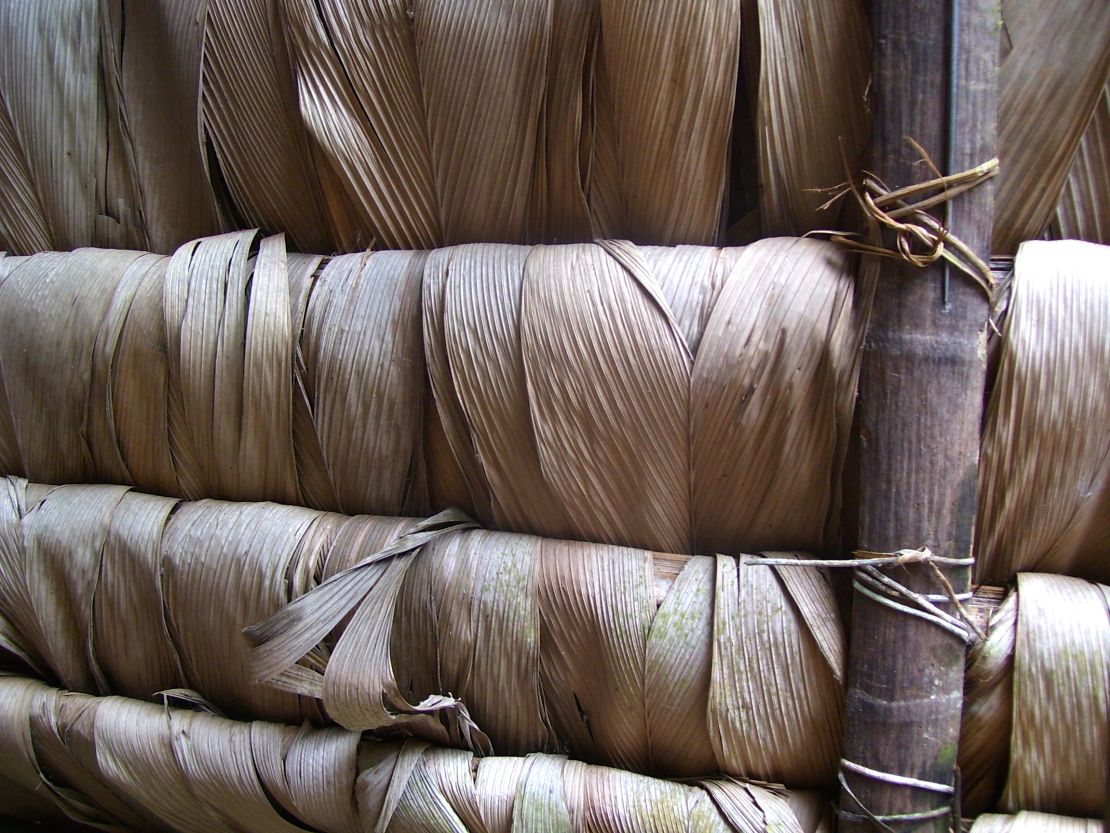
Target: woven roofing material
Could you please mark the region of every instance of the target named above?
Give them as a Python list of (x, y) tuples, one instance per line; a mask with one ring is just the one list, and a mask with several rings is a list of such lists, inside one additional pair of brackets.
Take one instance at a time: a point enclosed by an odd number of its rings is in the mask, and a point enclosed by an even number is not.
[[(353, 729), (397, 727), (442, 743), (493, 749), (502, 754), (567, 750), (578, 758), (656, 774), (695, 776), (719, 771), (801, 786), (831, 784), (840, 740), (844, 638), (831, 586), (812, 568), (772, 569), (725, 556), (685, 558), (635, 550), (479, 530), (400, 518), (350, 517), (269, 503), (178, 502), (113, 486), (34, 486), (6, 477), (0, 508), (0, 645), (42, 676), (81, 691), (149, 698), (162, 689), (193, 689), (229, 715), (290, 722), (335, 720)], [(394, 555), (369, 566), (362, 563), (406, 533)], [(268, 647), (256, 654), (243, 629), (272, 618), (250, 636)], [(353, 579), (362, 588), (337, 597), (332, 590)]]
[[(1028, 0), (1006, 0), (1001, 5), (1004, 56), (999, 72), (999, 156), (1001, 162), (992, 247), (998, 254), (1012, 254), (1024, 240), (1040, 237), (1051, 221), (1068, 178), (1077, 149), (1110, 77), (1110, 7), (1099, 0), (1071, 0), (1049, 4)], [(1090, 180), (1087, 187), (1098, 187), (1098, 178)], [(1097, 199), (1106, 202), (1110, 193), (1101, 193)]]
[(632, 830), (714, 833), (808, 833), (827, 829), (822, 796), (806, 793), (787, 793), (729, 779), (680, 784), (575, 762), (554, 755), (477, 759), (467, 752), (431, 748), (423, 742), (381, 743), (341, 729), (310, 729), (263, 722), (237, 722), (207, 713), (113, 697), (96, 697), (66, 692), (24, 678), (0, 678), (0, 753), (7, 764), (0, 776), (0, 812), (28, 809), (15, 802), (24, 794), (58, 806), (74, 819), (124, 830), (164, 829), (205, 833), (230, 828), (281, 833), (309, 828), (335, 833), (444, 830), (481, 832), (545, 830), (605, 833)]
[(0, 209), (0, 247), (20, 253), (94, 245), (120, 245), (166, 252), (196, 236), (257, 225), (286, 232), (298, 249), (328, 252), (380, 247), (410, 249), (465, 242), (564, 242), (611, 235), (658, 243), (715, 243), (725, 210), (731, 130), (740, 52), (740, 0), (626, 4), (609, 0), (502, 2), (498, 0), (380, 0), (352, 5), (331, 0), (67, 0), (56, 8), (20, 0), (6, 5), (0, 28), (13, 45), (0, 63), (0, 179), (13, 195)]
[(1106, 806), (1110, 781), (1110, 617), (1110, 587), (1065, 576), (1020, 573), (1016, 589), (993, 616), (989, 638), (976, 646), (970, 655), (960, 757), (966, 807), (972, 812), (996, 806), (1005, 811), (1034, 810), (1096, 817)]
[(1110, 370), (1110, 247), (1073, 241), (1024, 243), (1017, 256), (1011, 301), (1000, 347), (997, 374), (987, 407), (980, 470), (976, 581), (1006, 584), (1017, 571), (1059, 572), (1110, 583), (1110, 391), (1105, 381)]
[(971, 833), (1101, 833), (1104, 829), (1103, 822), (1098, 819), (1086, 819), (1035, 812), (1020, 812), (1015, 815), (986, 814), (977, 818), (971, 828)]
[(1052, 228), (1053, 236), (1062, 239), (1079, 239), (1110, 245), (1110, 80), (1105, 87), (1077, 150), (1056, 210)]
[(839, 469), (848, 435), (868, 292), (856, 289), (849, 258), (830, 244), (804, 239), (769, 239), (744, 248), (643, 248), (619, 241), (558, 247), (464, 246), (430, 252), (377, 252), (331, 258), (288, 254), (283, 239), (242, 232), (187, 243), (172, 257), (88, 250), (23, 259), (0, 275), (0, 373), (12, 426), (0, 432), (5, 471), (51, 482), (114, 481), (172, 496), (284, 501), (351, 513), (418, 514), (456, 504), (498, 528), (679, 552), (733, 552), (771, 547), (816, 549), (834, 544), (839, 515)]
[(23, 254), (34, 250), (46, 240), (50, 248), (68, 249), (90, 245), (146, 248), (147, 238), (122, 107), (118, 69), (105, 35), (108, 26), (95, 1), (70, 0), (47, 5), (31, 0), (14, 0), (0, 7), (0, 30), (9, 44), (0, 57), (0, 102), (6, 111), (0, 114), (0, 158), (4, 163), (5, 198), (0, 206), (0, 246)]

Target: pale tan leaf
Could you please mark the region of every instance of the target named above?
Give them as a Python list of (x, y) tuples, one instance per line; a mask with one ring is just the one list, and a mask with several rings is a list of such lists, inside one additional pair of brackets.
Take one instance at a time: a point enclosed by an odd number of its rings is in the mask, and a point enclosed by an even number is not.
[(92, 607), (91, 652), (110, 692), (146, 700), (158, 691), (186, 686), (176, 650), (170, 639), (165, 622), (161, 583), (162, 577), (161, 541), (170, 515), (179, 505), (177, 500), (129, 492), (123, 495), (112, 517), (103, 544), (99, 575)]
[(1110, 244), (1110, 82), (1103, 89), (1099, 102), (1078, 147), (1057, 206), (1053, 226), (1054, 236), (1063, 239), (1080, 239), (1102, 244)]
[(106, 685), (93, 654), (94, 600), (101, 563), (101, 554), (113, 515), (128, 488), (124, 487), (71, 486), (56, 490), (23, 517), (26, 578), (30, 602), (35, 614), (36, 641), (55, 678), (70, 690), (107, 694)]
[(764, 236), (795, 234), (836, 225), (836, 219), (818, 209), (831, 195), (816, 189), (829, 189), (846, 180), (845, 159), (855, 172), (870, 136), (870, 117), (866, 96), (870, 79), (871, 37), (867, 4), (862, 0), (846, 0), (833, 4), (818, 0), (758, 0), (760, 63), (756, 113), (760, 184), (760, 217)]
[(598, 245), (535, 248), (526, 265), (521, 312), (521, 339), (532, 419), (543, 474), (561, 501), (576, 537), (594, 541), (645, 546), (678, 553), (690, 549), (688, 418), (690, 354), (665, 305), (657, 284), (646, 284), (647, 270), (635, 275)]
[(141, 254), (137, 252), (83, 249), (69, 254), (48, 253), (27, 260), (14, 269), (0, 287), (0, 368), (24, 472), (38, 480), (53, 483), (88, 481), (91, 476), (91, 456), (84, 433), (90, 390), (96, 334), (112, 299), (112, 293), (120, 276)]
[[(461, 246), (454, 249), (445, 289), (442, 328), (453, 390), (465, 421), (448, 435), (468, 434), (492, 498), (492, 519), (499, 528), (529, 531), (555, 537), (569, 533), (570, 524), (545, 479), (534, 438), (521, 341), (521, 296), (526, 262), (531, 250), (526, 247)], [(452, 410), (446, 410), (443, 416), (451, 419)], [(425, 325), (435, 327), (439, 322), (431, 321)]]
[(824, 243), (807, 239), (780, 238), (761, 241), (743, 249), (725, 282), (705, 330), (691, 379), (691, 448), (696, 551), (777, 548), (819, 549), (834, 542), (825, 529), (840, 501), (838, 478), (829, 476), (840, 469), (850, 426), (865, 318), (855, 304), (853, 278), (846, 255)]
[[(68, 249), (91, 245), (145, 247), (147, 242), (131, 164), (128, 142), (121, 132), (121, 108), (115, 62), (102, 38), (107, 26), (99, 0), (71, 0), (49, 5), (29, 0), (6, 3), (0, 11), (0, 30), (10, 45), (0, 58), (0, 82), (12, 134), (21, 150), (29, 181), (35, 190), (52, 246)], [(13, 171), (6, 176), (19, 178), (19, 172)]]
[(967, 814), (974, 815), (996, 806), (1007, 773), (1013, 710), (1013, 662), (1018, 611), (1018, 594), (1012, 591), (990, 620), (988, 639), (975, 643), (968, 657), (959, 747), (959, 764), (961, 772), (962, 806)]
[(971, 828), (971, 833), (1101, 833), (1104, 829), (1103, 823), (1097, 819), (1086, 819), (1024, 811), (1011, 816), (992, 814), (985, 814), (976, 819)]
[(0, 190), (6, 197), (0, 204), (0, 248), (18, 255), (25, 255), (53, 249), (53, 238), (28, 168), (28, 164), (12, 124), (4, 91), (0, 88)]
[(199, 117), (200, 74), (207, 0), (112, 0), (121, 9), (115, 20), (114, 44), (128, 128), (133, 145), (136, 174), (141, 186), (143, 212), (149, 235), (150, 249), (167, 255), (190, 239), (218, 233), (221, 229), (215, 197), (207, 179)]
[(510, 4), (495, 0), (446, 0), (413, 4), (413, 22), (435, 182), (442, 218), (443, 244), (479, 241), (526, 242), (529, 206), (535, 160), (537, 127), (545, 98), (545, 76), (554, 6), (546, 0), (522, 0)]
[(1097, 105), (1110, 72), (1110, 6), (1100, 0), (1071, 0), (1047, 4), (1030, 0), (1005, 0), (1001, 7), (1004, 45), (1009, 47), (999, 70), (998, 146), (1001, 166), (994, 221), (993, 252), (1013, 255), (1022, 241), (1040, 237), (1052, 218), (1078, 145)]
[[(252, 646), (242, 632), (244, 628), (273, 614), (291, 600), (286, 580), (300, 540), (306, 533), (316, 514), (312, 510), (268, 504), (252, 505), (205, 501), (182, 505), (174, 514), (162, 537), (162, 590), (170, 635), (178, 651), (187, 683), (219, 704), (230, 714), (293, 722), (320, 717), (314, 703), (271, 688), (252, 684), (249, 658)], [(211, 649), (217, 640), (222, 647), (218, 653)]]
[[(644, 771), (649, 763), (644, 695), (644, 678), (648, 636), (655, 609), (652, 593), (651, 557), (646, 552), (544, 539), (540, 546), (539, 601), (541, 680), (551, 726), (573, 755), (588, 761), (603, 760), (627, 769)], [(597, 586), (607, 587), (604, 595), (591, 592)]]
[(424, 494), (422, 486), (412, 481), (421, 477), (419, 445), (422, 439), (424, 371), (420, 334), (421, 276), (425, 255), (419, 252), (385, 252), (334, 258), (327, 264), (314, 288), (309, 302), (302, 345), (308, 370), (307, 393), (328, 473), (338, 495), (340, 511), (402, 514)]
[(646, 724), (652, 759), (659, 774), (683, 776), (714, 771), (717, 766), (709, 736), (706, 717), (713, 657), (714, 561), (707, 557), (695, 557), (686, 563), (656, 612), (647, 641), (645, 674)]
[[(410, 3), (394, 0), (354, 4), (328, 1), (284, 0), (282, 4), (297, 78), (300, 109), (306, 127), (329, 164), (339, 173), (338, 179), (355, 211), (356, 247), (431, 248), (442, 242), (440, 209), (435, 190)], [(342, 204), (328, 206), (333, 215), (346, 207)]]
[(326, 253), (334, 248), (323, 200), (313, 168), (303, 124), (298, 117), (297, 93), (277, 5), (273, 0), (206, 0), (200, 83), (200, 122), (208, 176), (221, 199), (224, 221), (233, 227), (258, 226), (286, 232), (297, 249)]
[(1107, 588), (1069, 577), (1022, 573), (1018, 579), (1019, 608), (1014, 649), (1013, 696), (1014, 705), (1009, 770), (1000, 805), (1005, 810), (1031, 809), (1089, 817), (1097, 816), (1107, 805), (1110, 768), (1106, 749), (1110, 748), (1110, 622)]
[[(834, 675), (813, 636), (774, 572), (752, 560), (717, 556), (713, 633), (716, 642), (709, 699), (709, 735), (723, 770), (799, 786), (820, 786), (833, 780), (840, 752), (843, 686)], [(788, 567), (793, 570), (814, 568)]]
[(1017, 256), (1012, 296), (1002, 342), (997, 374), (985, 415), (979, 482), (976, 580), (1003, 584), (1022, 570), (1066, 573), (1110, 583), (1110, 433), (1110, 395), (1104, 385), (1093, 383), (1110, 363), (1110, 247), (1072, 241), (1024, 243)]
[[(612, 221), (595, 223), (595, 234), (605, 237), (626, 237), (637, 242), (662, 244), (715, 242), (724, 193), (740, 45), (740, 3), (691, 1), (678, 3), (638, 4), (599, 0), (601, 35), (595, 116), (599, 144), (609, 148), (598, 153), (590, 179), (590, 200), (613, 206)], [(659, 91), (683, 91), (676, 96)]]

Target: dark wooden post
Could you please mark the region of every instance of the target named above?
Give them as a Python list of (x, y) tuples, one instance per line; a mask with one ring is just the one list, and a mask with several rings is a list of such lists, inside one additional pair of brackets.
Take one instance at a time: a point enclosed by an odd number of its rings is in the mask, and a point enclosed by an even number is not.
[[(879, 553), (928, 545), (937, 556), (967, 557), (971, 552), (985, 365), (985, 329), (989, 306), (983, 291), (953, 268), (946, 297), (943, 265), (921, 270), (892, 261), (883, 263), (862, 364), (859, 420), (859, 546)], [(912, 136), (948, 175), (994, 158), (999, 24), (996, 0), (873, 0), (874, 65), (872, 78), (874, 131), (871, 168), (893, 189), (933, 177), (905, 139)], [(965, 646), (939, 627), (877, 604), (856, 592), (853, 605), (844, 759), (875, 771), (941, 784), (953, 785), (962, 700)], [(843, 772), (853, 792), (874, 815), (917, 813), (938, 807), (949, 799), (937, 793), (860, 774), (849, 766)], [(987, 261), (993, 212), (992, 186), (989, 181), (951, 202), (950, 230)], [(887, 573), (911, 589), (935, 594), (939, 589), (928, 565), (890, 569)], [(949, 817), (921, 823), (890, 823), (893, 829), (948, 830)], [(969, 587), (968, 568), (946, 570), (958, 592)], [(842, 831), (876, 830), (873, 821), (842, 821)], [(858, 804), (842, 793), (841, 809), (858, 813)]]

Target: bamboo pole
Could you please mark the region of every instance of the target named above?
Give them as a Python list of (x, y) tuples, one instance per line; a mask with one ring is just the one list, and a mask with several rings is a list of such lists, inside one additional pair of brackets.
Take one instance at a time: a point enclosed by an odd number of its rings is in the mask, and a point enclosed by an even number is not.
[[(971, 553), (985, 364), (988, 303), (983, 291), (955, 269), (947, 279), (940, 263), (921, 270), (896, 261), (883, 262), (861, 369), (858, 433), (859, 547), (882, 552), (929, 546), (936, 555), (960, 558)], [(970, 168), (995, 156), (996, 79), (999, 35), (995, 0), (877, 0), (872, 4), (874, 32), (872, 170), (893, 189), (932, 177), (906, 138), (913, 137), (947, 174)], [(965, 645), (946, 631), (855, 593), (851, 628), (843, 777), (860, 802), (875, 816), (922, 813), (947, 804), (950, 796), (865, 773), (853, 764), (881, 773), (953, 786), (961, 712)], [(986, 261), (994, 202), (989, 181), (954, 200), (949, 218), (950, 229)], [(914, 591), (938, 593), (937, 581), (928, 565), (888, 568), (886, 572)], [(889, 829), (948, 831), (950, 816), (919, 822), (886, 822)], [(958, 593), (969, 588), (968, 567), (944, 570)], [(841, 831), (884, 829), (876, 821), (843, 819)], [(843, 790), (841, 811), (860, 814), (862, 808)]]

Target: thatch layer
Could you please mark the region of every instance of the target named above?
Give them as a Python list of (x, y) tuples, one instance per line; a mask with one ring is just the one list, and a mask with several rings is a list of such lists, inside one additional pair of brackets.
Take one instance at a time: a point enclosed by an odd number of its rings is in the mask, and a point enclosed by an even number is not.
[(322, 259), (286, 253), (284, 240), (244, 232), (187, 243), (172, 257), (88, 250), (36, 256), (5, 268), (0, 291), (0, 371), (11, 425), (0, 419), (1, 471), (47, 482), (116, 482), (171, 496), (283, 501), (350, 513), (421, 514), (455, 504), (493, 527), (676, 552), (735, 552), (770, 547), (815, 549), (835, 544), (839, 514), (839, 469), (847, 441), (868, 292), (855, 289), (849, 258), (830, 244), (804, 239), (769, 239), (742, 249), (640, 248), (623, 241), (560, 247), (466, 246), (423, 252), (381, 252)]
[(1097, 819), (1086, 819), (1035, 812), (1020, 812), (1012, 816), (989, 814), (978, 817), (971, 828), (971, 833), (1101, 833), (1104, 829), (1103, 823)]
[(601, 0), (513, 3), (380, 0), (356, 5), (322, 0), (68, 0), (57, 7), (21, 0), (5, 5), (0, 30), (13, 45), (0, 62), (0, 179), (12, 195), (0, 209), (0, 248), (20, 253), (93, 245), (120, 245), (167, 253), (193, 237), (255, 225), (282, 231), (302, 250), (330, 252), (377, 248), (422, 248), (473, 241), (562, 242), (616, 235), (651, 243), (715, 243), (723, 217), (740, 43), (740, 0), (632, 5)]
[(1077, 150), (1057, 207), (1052, 229), (1053, 236), (1062, 239), (1078, 239), (1110, 245), (1110, 83), (1105, 87)]
[(840, 183), (866, 163), (865, 154), (870, 136), (869, 92), (871, 53), (871, 34), (867, 3), (859, 0), (828, 3), (821, 0), (758, 0), (760, 61), (756, 110), (756, 127), (759, 162), (761, 227), (764, 235), (791, 234), (838, 227), (837, 211), (821, 211)]
[(419, 523), (412, 519), (338, 515), (267, 503), (180, 502), (111, 486), (33, 486), (9, 477), (0, 482), (0, 646), (36, 673), (74, 690), (149, 698), (162, 689), (193, 689), (229, 715), (294, 723), (331, 719), (353, 729), (400, 729), (437, 742), (513, 754), (564, 750), (581, 759), (657, 774), (696, 776), (720, 771), (798, 786), (827, 785), (833, 780), (840, 738), (844, 637), (830, 585), (812, 568), (769, 568), (727, 556), (693, 558), (479, 530), (459, 516)]
[(965, 806), (970, 813), (998, 806), (1005, 811), (1034, 810), (1097, 817), (1107, 804), (1110, 779), (1110, 689), (1110, 588), (1071, 577), (1024, 573), (1018, 576), (1017, 588), (993, 617), (989, 637), (974, 648), (969, 659), (966, 698), (960, 754)]
[(1025, 243), (1018, 253), (1009, 312), (999, 348), (997, 375), (987, 408), (980, 471), (976, 580), (1002, 585), (1020, 571), (1058, 572), (1110, 583), (1110, 392), (1104, 381), (1110, 369), (1110, 247), (1072, 241)]
[(50, 248), (67, 249), (90, 245), (147, 248), (148, 242), (122, 101), (120, 69), (111, 52), (111, 19), (91, 0), (66, 0), (52, 5), (29, 0), (14, 0), (0, 7), (0, 30), (8, 44), (0, 56), (0, 156), (3, 166), (4, 200), (0, 202), (0, 247), (19, 253), (36, 252), (45, 241)]
[[(1100, 0), (1063, 0), (1049, 4), (1032, 0), (1006, 0), (1001, 4), (1002, 36), (1005, 55), (1000, 68), (998, 144), (1001, 167), (994, 222), (993, 252), (1012, 255), (1022, 241), (1041, 237), (1052, 220), (1079, 145), (1110, 77), (1110, 6)], [(1110, 192), (1097, 195), (1103, 203), (1110, 198)], [(1098, 187), (1098, 176), (1087, 183), (1088, 187)]]
[[(12, 46), (0, 63), (0, 180), (9, 198), (0, 208), (0, 248), (22, 253), (90, 245), (119, 245), (167, 253), (193, 237), (256, 225), (289, 234), (295, 249), (330, 252), (378, 248), (417, 249), (468, 242), (572, 242), (615, 236), (653, 244), (720, 242), (727, 221), (745, 241), (759, 234), (794, 234), (842, 225), (837, 211), (820, 211), (832, 187), (864, 167), (869, 128), (870, 25), (866, 2), (801, 0), (672, 0), (666, 3), (552, 0), (376, 0), (354, 5), (332, 0), (68, 0), (55, 8), (28, 0), (13, 0), (0, 17), (0, 30)], [(1011, 254), (1022, 239), (1041, 237), (1056, 211), (1066, 236), (1090, 227), (1110, 195), (1097, 156), (1100, 139), (1088, 126), (1110, 72), (1110, 14), (1099, 0), (1006, 0), (1001, 7), (999, 143), (1002, 168), (995, 233), (995, 250)]]
[[(829, 244), (783, 238), (734, 249), (636, 247), (620, 241), (565, 247), (462, 246), (431, 252), (382, 252), (325, 259), (286, 252), (283, 239), (246, 232), (188, 243), (172, 257), (92, 250), (0, 260), (0, 471), (46, 482), (108, 481), (182, 498), (268, 499), (351, 513), (421, 514), (456, 505), (490, 527), (676, 552), (733, 552), (780, 547), (835, 549), (840, 484), (869, 290), (853, 280), (848, 259)], [(1019, 570), (1056, 571), (1110, 581), (1110, 401), (1095, 380), (1110, 366), (1110, 250), (1089, 243), (1029, 243), (1020, 254), (984, 429), (978, 525), (978, 581), (1004, 584)], [(1046, 448), (1056, 465), (1037, 465)]]
[(164, 830), (203, 833), (232, 829), (285, 833), (310, 829), (338, 833), (423, 831), (434, 830), (481, 833), (542, 830), (611, 833), (628, 830), (713, 833), (811, 833), (828, 829), (819, 795), (789, 793), (728, 779), (679, 784), (580, 763), (549, 755), (479, 759), (464, 751), (435, 749), (422, 742), (378, 743), (342, 729), (310, 729), (263, 722), (238, 722), (207, 713), (113, 697), (95, 697), (58, 690), (23, 678), (0, 678), (0, 754), (6, 765), (0, 775), (0, 813), (17, 813), (40, 819), (51, 811), (110, 830)]

